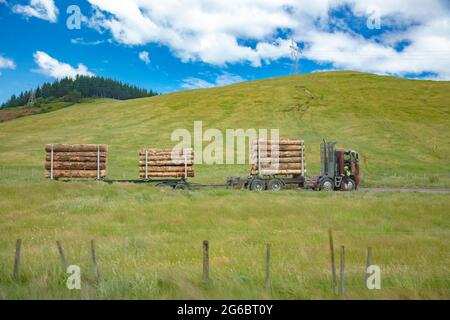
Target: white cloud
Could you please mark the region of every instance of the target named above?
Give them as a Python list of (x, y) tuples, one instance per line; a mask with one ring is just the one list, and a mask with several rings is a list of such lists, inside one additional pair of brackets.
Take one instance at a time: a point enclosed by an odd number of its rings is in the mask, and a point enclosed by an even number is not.
[[(175, 55), (183, 61), (199, 61), (216, 65), (239, 63), (249, 63), (256, 67), (266, 63), (290, 56), (288, 35), (292, 34), (296, 41), (304, 45), (304, 57), (320, 63), (330, 63), (333, 68), (343, 68), (387, 74), (406, 75), (411, 73), (434, 72), (441, 78), (450, 79), (449, 63), (450, 49), (450, 7), (445, 0), (375, 0), (278, 0), (236, 0), (232, 1), (214, 0), (181, 1), (171, 0), (160, 1), (156, 0), (88, 0), (97, 10), (88, 25), (102, 31), (109, 31), (117, 42), (127, 45), (143, 45), (149, 43), (158, 43), (169, 47)], [(364, 18), (371, 14), (369, 9), (375, 8), (381, 15), (381, 27), (387, 29), (381, 37), (368, 39), (348, 26), (335, 30), (330, 29), (330, 23), (336, 23), (337, 19), (331, 14), (332, 10), (340, 8), (345, 4), (355, 16)], [(411, 44), (402, 52), (395, 51), (395, 45), (402, 40), (408, 40)]]
[(145, 64), (149, 64), (150, 63), (150, 59), (149, 54), (147, 51), (143, 51), (139, 53), (139, 59), (142, 60)]
[(33, 56), (36, 63), (40, 67), (36, 71), (40, 73), (51, 77), (60, 79), (66, 77), (74, 78), (78, 75), (94, 76), (94, 74), (87, 69), (87, 67), (80, 63), (76, 69), (67, 63), (63, 63), (53, 58), (46, 53), (41, 51), (36, 51)]
[(181, 87), (185, 89), (190, 89), (209, 88), (219, 86), (224, 86), (239, 82), (246, 81), (241, 76), (233, 74), (226, 72), (224, 72), (216, 77), (214, 82), (210, 82), (200, 78), (194, 77), (189, 77), (182, 80)]
[(59, 12), (53, 0), (30, 0), (29, 5), (16, 5), (12, 8), (13, 12), (17, 13), (22, 14), (28, 17), (34, 17), (48, 21), (54, 23), (57, 21), (57, 17)]
[(81, 38), (72, 38), (71, 41), (72, 44), (85, 45), (98, 45), (104, 43), (104, 41), (102, 40), (98, 40), (90, 41), (83, 39), (85, 38), (79, 37)]
[(246, 81), (241, 76), (225, 72), (224, 72), (216, 78), (215, 85), (218, 86), (224, 86), (236, 83)]
[(189, 77), (182, 80), (183, 83), (182, 83), (181, 87), (185, 89), (190, 89), (209, 88), (214, 87), (214, 84), (205, 80), (199, 78), (193, 77)]
[(14, 62), (12, 59), (6, 58), (0, 55), (0, 69), (15, 69), (16, 67), (15, 63)]

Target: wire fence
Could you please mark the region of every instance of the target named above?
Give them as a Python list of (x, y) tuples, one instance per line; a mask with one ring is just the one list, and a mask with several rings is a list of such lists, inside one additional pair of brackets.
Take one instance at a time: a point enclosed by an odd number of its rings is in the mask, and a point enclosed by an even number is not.
[[(348, 293), (355, 294), (367, 293), (373, 290), (394, 290), (404, 296), (428, 293), (447, 296), (450, 292), (448, 277), (450, 273), (450, 269), (445, 267), (438, 272), (434, 270), (424, 270), (419, 266), (399, 264), (394, 261), (390, 264), (384, 263), (380, 264), (380, 257), (386, 253), (384, 248), (378, 248), (373, 252), (372, 247), (364, 248), (349, 248), (343, 245), (335, 247), (331, 231), (329, 231), (330, 247), (328, 253), (323, 249), (320, 254), (331, 264), (324, 263), (325, 259), (320, 263), (308, 260), (303, 264), (293, 264), (286, 268), (286, 261), (283, 257), (282, 247), (266, 243), (265, 247), (260, 243), (259, 248), (261, 252), (257, 259), (264, 257), (260, 262), (259, 271), (255, 270), (257, 264), (253, 258), (251, 269), (258, 273), (248, 285), (255, 286), (255, 281), (261, 281), (259, 287), (274, 292), (294, 287), (292, 281), (296, 278), (295, 283), (300, 286), (300, 292), (311, 294), (315, 293), (319, 294), (328, 293), (335, 294), (337, 298)], [(196, 262), (192, 260), (186, 261), (190, 271), (196, 264), (201, 274), (198, 281), (208, 285), (210, 289), (216, 286), (222, 286), (221, 282), (230, 277), (230, 272), (237, 278), (250, 277), (247, 267), (240, 271), (235, 267), (228, 267), (228, 276), (224, 276), (223, 271), (217, 280), (218, 269), (224, 269), (222, 265), (218, 265), (213, 261), (218, 255), (222, 258), (223, 252), (216, 243), (205, 240), (197, 246), (199, 258)], [(91, 268), (95, 287), (100, 286), (113, 274), (108, 268), (114, 267), (107, 263), (108, 256), (102, 254), (102, 246), (98, 247), (96, 240), (90, 240)], [(25, 271), (21, 269), (21, 258), (27, 254), (27, 242), (17, 239), (15, 249), (11, 280), (21, 282), (21, 276)], [(73, 261), (73, 257), (69, 255), (69, 259), (63, 243), (57, 240), (53, 253), (59, 257), (63, 271), (68, 270), (68, 260)], [(366, 260), (354, 259), (355, 250), (366, 255)], [(152, 266), (147, 266), (146, 270), (140, 271), (145, 273)], [(246, 280), (240, 286), (245, 287)], [(291, 283), (283, 283), (289, 279)], [(155, 268), (162, 266), (157, 263)], [(37, 254), (33, 248), (33, 255)], [(134, 264), (136, 268), (136, 258)], [(67, 272), (69, 277), (71, 273)]]

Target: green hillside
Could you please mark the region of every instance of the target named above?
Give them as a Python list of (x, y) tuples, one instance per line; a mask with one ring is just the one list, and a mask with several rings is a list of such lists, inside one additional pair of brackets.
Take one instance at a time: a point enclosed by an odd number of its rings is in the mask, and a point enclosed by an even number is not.
[[(243, 83), (221, 88), (187, 91), (128, 101), (100, 100), (71, 106), (47, 113), (28, 116), (0, 123), (0, 299), (357, 299), (450, 299), (450, 255), (449, 194), (385, 192), (317, 192), (309, 191), (257, 192), (219, 188), (195, 188), (189, 191), (180, 191), (140, 184), (110, 184), (94, 181), (63, 182), (44, 179), (44, 145), (48, 143), (109, 143), (109, 178), (138, 178), (138, 149), (144, 146), (171, 147), (170, 134), (177, 128), (193, 129), (194, 120), (202, 120), (205, 128), (280, 128), (282, 137), (305, 139), (308, 173), (319, 174), (319, 144), (323, 138), (338, 140), (338, 147), (358, 150), (362, 156), (363, 186), (450, 187), (450, 124), (449, 120), (450, 82), (417, 81), (349, 72), (335, 72), (294, 76)], [(333, 228), (336, 260), (341, 246), (345, 244), (345, 293), (337, 297), (332, 290), (328, 228)], [(248, 175), (248, 165), (196, 166), (196, 181), (224, 182), (228, 175)], [(82, 274), (82, 290), (68, 290), (55, 243), (56, 239), (62, 242), (68, 263), (80, 266)], [(368, 290), (365, 285), (366, 249), (373, 248), (373, 263), (381, 268), (381, 290)], [(202, 242), (205, 238), (210, 241), (210, 283), (202, 282)], [(16, 238), (23, 241), (19, 278), (12, 277)], [(271, 289), (264, 288), (266, 243), (271, 243)], [(89, 246), (91, 239), (96, 239), (100, 281), (94, 279)]]
[[(43, 161), (42, 147), (47, 143), (105, 143), (110, 145), (110, 178), (137, 177), (137, 150), (143, 146), (172, 146), (170, 135), (174, 129), (185, 128), (192, 131), (194, 120), (203, 120), (204, 129), (215, 128), (223, 131), (227, 128), (279, 128), (281, 137), (300, 137), (305, 140), (308, 167), (310, 175), (319, 174), (319, 144), (322, 139), (338, 140), (338, 147), (356, 149), (362, 157), (363, 185), (418, 186), (449, 186), (450, 132), (450, 82), (417, 81), (352, 72), (329, 72), (285, 77), (237, 84), (226, 87), (179, 92), (155, 97), (124, 101), (102, 100), (73, 106), (47, 114), (31, 116), (0, 124), (0, 164), (7, 167), (16, 166), (25, 170), (33, 167), (39, 171)], [(222, 181), (227, 174), (247, 175), (247, 166), (198, 166), (197, 171), (198, 180)]]

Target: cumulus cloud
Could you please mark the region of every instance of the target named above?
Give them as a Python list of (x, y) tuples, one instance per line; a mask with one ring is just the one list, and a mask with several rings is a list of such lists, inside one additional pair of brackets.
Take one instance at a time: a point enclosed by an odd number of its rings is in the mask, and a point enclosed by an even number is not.
[(150, 59), (149, 54), (147, 51), (143, 51), (139, 53), (139, 59), (142, 60), (145, 64), (149, 64), (150, 63)]
[(77, 75), (94, 76), (94, 74), (88, 70), (86, 66), (81, 63), (75, 68), (70, 65), (66, 63), (61, 62), (50, 56), (46, 53), (41, 51), (36, 51), (33, 56), (35, 61), (39, 68), (35, 70), (40, 73), (51, 77), (60, 79), (66, 77), (75, 78)]
[(219, 86), (224, 86), (240, 82), (245, 81), (245, 79), (238, 75), (232, 74), (227, 72), (223, 72), (223, 73), (217, 76), (213, 82), (210, 82), (200, 78), (194, 77), (189, 77), (182, 80), (181, 87), (185, 89), (190, 89), (209, 88)]
[[(343, 68), (387, 74), (405, 75), (415, 73), (431, 72), (442, 78), (450, 79), (449, 69), (450, 41), (450, 6), (446, 0), (341, 0), (278, 0), (236, 0), (232, 1), (212, 0), (185, 1), (131, 0), (125, 1), (113, 0), (88, 0), (97, 11), (87, 25), (102, 31), (109, 31), (117, 42), (127, 45), (143, 45), (149, 43), (158, 43), (169, 47), (175, 55), (183, 61), (199, 61), (215, 65), (223, 65), (237, 63), (249, 63), (256, 67), (275, 60), (290, 57), (289, 38), (293, 37), (304, 49), (304, 57), (320, 63), (330, 64), (335, 68)], [(332, 12), (344, 8), (349, 9), (353, 17), (366, 19), (375, 13), (380, 15), (382, 32), (380, 36), (368, 37), (335, 18)], [(410, 44), (402, 51), (397, 50), (396, 46), (404, 40)]]
[(0, 69), (15, 69), (16, 67), (16, 66), (13, 60), (2, 56), (1, 54), (0, 56)]
[(57, 21), (57, 17), (59, 12), (53, 0), (30, 0), (29, 5), (16, 5), (12, 8), (13, 12), (24, 15), (28, 17), (34, 17), (48, 21), (54, 23)]

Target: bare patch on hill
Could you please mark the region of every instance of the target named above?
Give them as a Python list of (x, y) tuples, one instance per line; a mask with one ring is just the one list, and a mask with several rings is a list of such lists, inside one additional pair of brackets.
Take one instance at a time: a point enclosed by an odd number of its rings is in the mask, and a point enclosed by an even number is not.
[(36, 107), (33, 107), (29, 108), (11, 108), (0, 110), (0, 122), (3, 122), (11, 120), (19, 117), (26, 116), (38, 113), (40, 113), (41, 109)]

